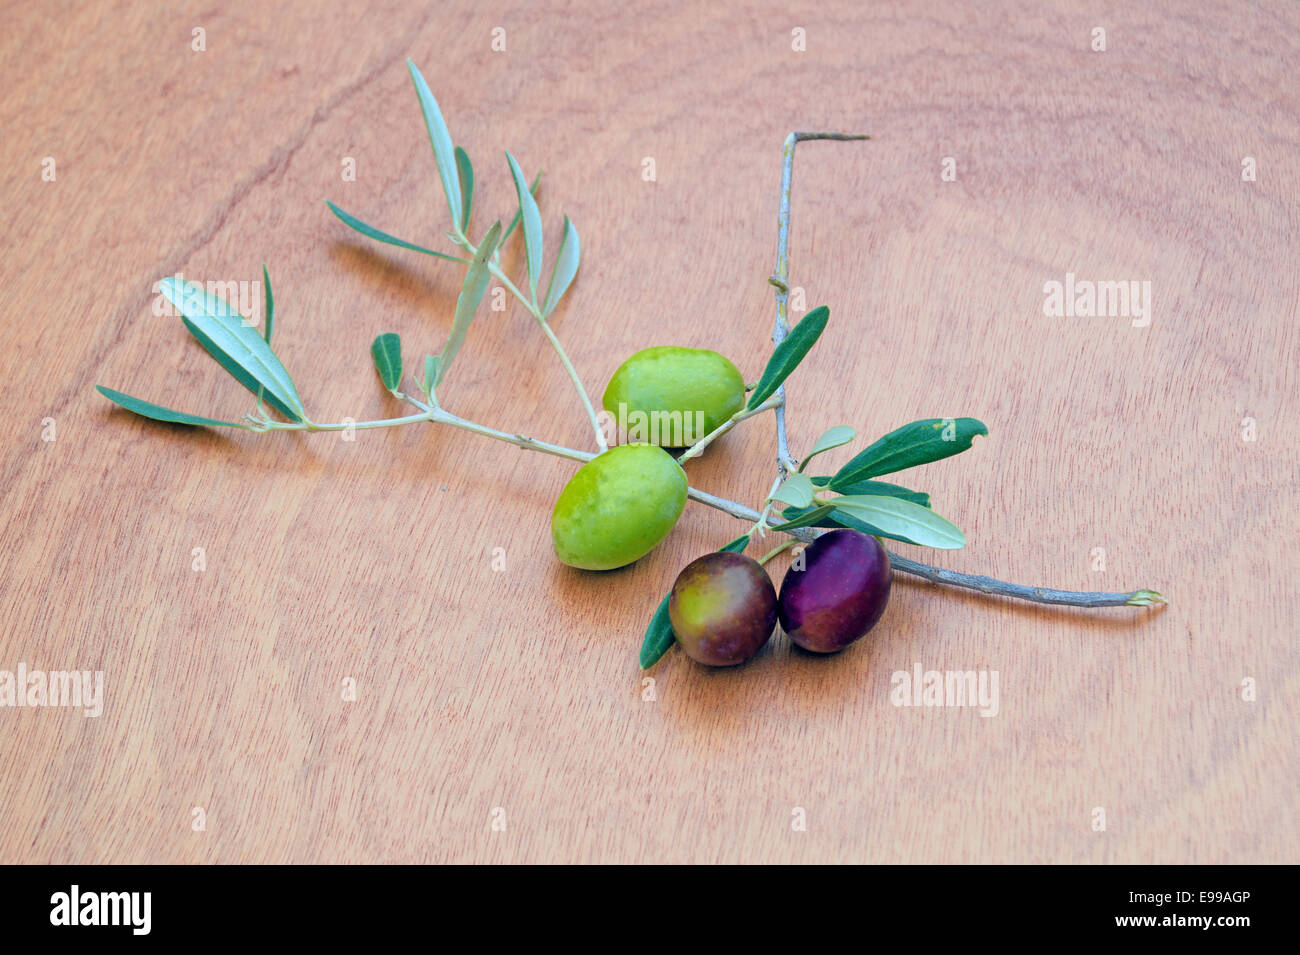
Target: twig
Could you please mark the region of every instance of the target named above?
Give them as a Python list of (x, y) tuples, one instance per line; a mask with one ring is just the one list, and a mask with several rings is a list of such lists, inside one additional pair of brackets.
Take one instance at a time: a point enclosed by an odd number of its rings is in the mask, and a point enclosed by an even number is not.
[[(1017, 598), (1032, 602), (1083, 607), (1142, 606), (1165, 602), (1155, 591), (1143, 590), (1126, 593), (1079, 592), (1032, 587), (1009, 583), (985, 576), (966, 574), (931, 566), (889, 552), (892, 569), (934, 582), (990, 594)], [(789, 259), (789, 234), (792, 173), (795, 148), (800, 141), (815, 140), (853, 141), (870, 139), (870, 136), (823, 132), (791, 132), (784, 142), (778, 221), (778, 242), (776, 266), (769, 282), (775, 288), (776, 314), (772, 338), (774, 349), (788, 335)], [(789, 452), (786, 423), (787, 396), (783, 385), (775, 394), (781, 401), (776, 410), (777, 448), (777, 482), (799, 467)], [(762, 515), (749, 509), (724, 507), (731, 515), (765, 524), (766, 511)], [(786, 533), (805, 541), (812, 540), (822, 532), (800, 527)], [(703, 500), (691, 494), (694, 499), (717, 506), (717, 500)]]
[[(809, 140), (858, 141), (870, 139), (868, 135), (825, 132), (792, 132), (786, 138), (783, 150), (781, 189), (778, 216), (778, 238), (777, 259), (773, 277), (769, 280), (776, 290), (776, 315), (772, 337), (773, 347), (779, 346), (788, 334), (789, 260), (788, 252), (792, 172), (795, 149), (798, 142)], [(784, 383), (775, 394), (782, 400), (776, 412), (778, 476), (783, 480), (788, 474), (798, 469), (798, 465), (789, 452), (786, 422), (786, 394)]]
[[(592, 428), (595, 440), (600, 452), (604, 452), (608, 447), (599, 419), (587, 391), (563, 346), (535, 301), (522, 293), (495, 261), (488, 261), (488, 270), (525, 308), (535, 320), (553, 348), (579, 396), (586, 415)], [(472, 256), (477, 255), (477, 247), (456, 224), (456, 232), (448, 235)]]
[[(446, 425), (514, 445), (520, 449), (539, 452), (582, 463), (592, 460), (596, 454), (563, 446), (517, 433), (506, 432), (459, 417), (438, 406), (427, 404), (407, 394), (399, 393), (400, 397), (420, 410), (421, 414), (375, 421), (327, 423), (284, 422), (261, 419), (255, 422), (254, 431), (328, 431), (365, 430), (426, 422)], [(959, 573), (919, 563), (890, 552), (892, 566), (896, 570), (936, 582), (978, 591), (986, 594), (1013, 597), (1033, 602), (1088, 607), (1139, 605), (1160, 602), (1159, 596), (1150, 591), (1137, 591), (1130, 593), (1086, 593), (1026, 587), (985, 577)], [(737, 519), (754, 524), (763, 519), (763, 514), (741, 503), (716, 496), (688, 486), (688, 498), (721, 511)], [(809, 543), (825, 531), (813, 528), (797, 528), (783, 532), (804, 543)]]

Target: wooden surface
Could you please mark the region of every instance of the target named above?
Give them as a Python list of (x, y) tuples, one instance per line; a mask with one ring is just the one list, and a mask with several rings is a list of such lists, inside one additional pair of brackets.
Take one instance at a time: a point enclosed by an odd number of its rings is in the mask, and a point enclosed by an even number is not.
[[(0, 37), (0, 167), (4, 168), (0, 666), (104, 671), (104, 715), (49, 709), (0, 709), (0, 862), (560, 861), (1297, 862), (1297, 746), (1297, 368), (1300, 7), (1270, 3), (828, 4), (724, 12), (709, 4), (367, 4), (367, 12), (312, 3), (219, 5), (177, 15), (160, 4), (9, 5)], [(367, 350), (377, 332), (401, 332), (409, 354), (439, 349), (462, 278), (457, 266), (360, 240), (327, 212), (324, 197), (409, 240), (438, 245), (447, 214), (404, 60), (418, 62), (478, 170), (477, 233), (514, 203), (502, 150), (547, 173), (541, 201), (552, 255), (566, 211), (582, 231), (584, 266), (554, 324), (594, 394), (634, 349), (668, 343), (718, 348), (756, 379), (769, 348), (780, 144), (792, 128), (870, 132), (873, 142), (801, 146), (795, 172), (791, 281), (833, 313), (828, 333), (793, 381), (789, 421), (796, 454), (831, 424), (852, 423), (867, 440), (918, 416), (977, 415), (991, 430), (968, 454), (904, 476), (968, 532), (969, 547), (935, 562), (1016, 581), (1080, 589), (1157, 588), (1173, 600), (1164, 611), (1062, 612), (897, 579), (888, 613), (869, 641), (831, 660), (793, 653), (783, 635), (746, 668), (710, 673), (675, 654), (653, 671), (655, 700), (646, 702), (636, 654), (647, 617), (682, 565), (745, 528), (694, 503), (663, 546), (627, 570), (597, 576), (558, 566), (549, 547), (548, 512), (572, 465), (460, 432), (422, 427), (340, 436), (211, 433), (144, 422), (109, 406), (96, 382), (198, 413), (240, 416), (252, 401), (170, 318), (154, 316), (152, 284), (164, 276), (255, 282), (267, 261), (277, 294), (277, 348), (317, 421), (404, 414), (378, 385)], [(573, 390), (526, 314), (483, 310), (442, 397), (460, 415), (578, 447), (591, 447)], [(688, 468), (693, 485), (756, 505), (772, 480), (773, 424), (751, 420)], [(999, 671), (999, 714), (891, 705), (892, 673), (923, 669)], [(1152, 322), (1044, 316), (1044, 282), (1078, 278), (1152, 282)], [(523, 269), (517, 238), (505, 263)]]

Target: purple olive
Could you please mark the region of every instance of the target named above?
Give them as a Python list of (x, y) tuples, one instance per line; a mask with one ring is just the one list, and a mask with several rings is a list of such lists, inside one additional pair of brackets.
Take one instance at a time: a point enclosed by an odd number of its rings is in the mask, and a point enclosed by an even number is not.
[(670, 594), (669, 615), (673, 630), (684, 652), (697, 662), (712, 666), (729, 666), (743, 663), (757, 653), (774, 632), (777, 619), (777, 600), (774, 586), (761, 565), (752, 558), (734, 552), (717, 552), (704, 555), (687, 565), (680, 573)]
[(779, 602), (779, 621), (793, 642), (810, 651), (821, 653), (836, 652), (863, 637), (879, 620), (887, 605), (892, 577), (888, 554), (876, 538), (855, 530), (843, 529), (828, 532), (817, 538), (802, 554), (802, 570), (798, 560), (788, 570), (781, 587)]

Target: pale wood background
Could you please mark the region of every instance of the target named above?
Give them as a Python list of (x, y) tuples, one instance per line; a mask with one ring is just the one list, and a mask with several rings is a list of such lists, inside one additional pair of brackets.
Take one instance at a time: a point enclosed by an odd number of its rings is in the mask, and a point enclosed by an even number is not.
[[(755, 5), (725, 12), (710, 4), (365, 4), (366, 10), (320, 4), (8, 4), (0, 37), (0, 166), (4, 176), (0, 667), (103, 669), (107, 712), (0, 710), (0, 862), (650, 861), (1296, 862), (1300, 852), (1297, 743), (1297, 301), (1300, 8), (1292, 3), (1024, 3)], [(269, 262), (277, 296), (277, 348), (318, 421), (402, 414), (377, 385), (367, 348), (378, 331), (399, 331), (415, 355), (440, 347), (460, 283), (456, 266), (360, 241), (327, 213), (324, 197), (410, 240), (436, 244), (446, 215), (404, 58), (419, 62), (479, 171), (478, 231), (513, 203), (503, 149), (546, 171), (542, 205), (553, 251), (564, 211), (581, 229), (585, 264), (556, 326), (595, 394), (625, 355), (652, 343), (717, 347), (756, 378), (768, 350), (780, 142), (792, 128), (870, 131), (873, 143), (802, 146), (795, 179), (792, 281), (833, 310), (827, 336), (794, 381), (790, 421), (796, 452), (832, 423), (853, 423), (868, 439), (917, 416), (974, 414), (991, 429), (969, 454), (909, 475), (971, 538), (946, 566), (1080, 590), (1155, 587), (1173, 599), (1166, 611), (1052, 611), (899, 580), (888, 614), (870, 641), (832, 660), (792, 654), (783, 636), (745, 669), (709, 673), (676, 655), (654, 671), (657, 700), (645, 703), (635, 655), (647, 616), (684, 562), (741, 532), (738, 522), (694, 504), (664, 546), (626, 571), (593, 576), (556, 565), (546, 521), (571, 465), (457, 432), (418, 427), (358, 437), (205, 433), (137, 421), (92, 392), (98, 382), (194, 412), (240, 415), (252, 402), (171, 319), (153, 316), (151, 284), (163, 276), (255, 281)], [(443, 397), (459, 414), (586, 448), (588, 440), (571, 388), (525, 314), (483, 312)], [(925, 668), (999, 670), (1002, 712), (896, 709), (888, 700), (892, 672)], [(1065, 275), (1152, 281), (1155, 320), (1044, 318), (1042, 285)], [(755, 504), (770, 484), (771, 422), (751, 422), (689, 468), (694, 485)], [(956, 158), (958, 181), (940, 182), (942, 157)], [(344, 677), (358, 680), (359, 701), (339, 699)], [(1241, 181), (1244, 156), (1258, 161), (1258, 182)], [(1092, 807), (1105, 807), (1107, 831), (1090, 831)], [(1094, 26), (1107, 29), (1107, 51), (1089, 49)], [(495, 26), (506, 28), (507, 52), (489, 49)], [(793, 807), (807, 810), (807, 832), (791, 831)], [(1106, 548), (1107, 571), (1089, 569), (1094, 547)]]

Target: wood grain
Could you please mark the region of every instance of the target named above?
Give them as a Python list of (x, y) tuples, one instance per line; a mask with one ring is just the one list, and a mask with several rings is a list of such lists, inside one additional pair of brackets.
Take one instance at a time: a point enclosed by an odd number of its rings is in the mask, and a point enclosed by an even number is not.
[[(0, 666), (104, 671), (104, 715), (49, 709), (0, 709), (0, 862), (674, 861), (1295, 863), (1300, 857), (1297, 654), (1298, 238), (1300, 9), (1290, 3), (1025, 3), (754, 4), (736, 11), (701, 3), (407, 4), (220, 4), (181, 14), (148, 2), (9, 6), (0, 36), (0, 166), (4, 171), (0, 585)], [(1173, 600), (1164, 611), (1067, 612), (984, 598), (902, 579), (871, 641), (831, 660), (794, 653), (783, 636), (742, 670), (710, 673), (674, 655), (653, 672), (655, 699), (647, 703), (635, 655), (647, 617), (683, 563), (744, 529), (726, 515), (693, 505), (665, 544), (628, 570), (595, 576), (556, 565), (546, 520), (571, 464), (433, 427), (339, 435), (230, 436), (142, 422), (95, 394), (95, 382), (196, 412), (239, 416), (251, 401), (153, 301), (162, 276), (256, 282), (266, 261), (276, 286), (278, 350), (318, 421), (402, 414), (377, 383), (367, 350), (377, 332), (397, 331), (415, 355), (440, 347), (460, 284), (456, 266), (359, 240), (327, 213), (324, 197), (409, 240), (438, 244), (446, 213), (404, 59), (419, 63), (478, 170), (478, 230), (514, 202), (503, 149), (546, 174), (541, 199), (553, 254), (563, 212), (581, 229), (585, 262), (555, 326), (594, 393), (632, 350), (668, 343), (718, 348), (755, 379), (768, 350), (780, 144), (792, 128), (870, 132), (871, 143), (801, 146), (793, 198), (792, 282), (833, 312), (828, 334), (793, 381), (789, 415), (795, 452), (837, 422), (872, 437), (916, 417), (974, 414), (991, 428), (968, 454), (907, 476), (970, 536), (945, 566), (1077, 590), (1155, 587)], [(480, 316), (443, 398), (460, 415), (588, 448), (575, 393), (519, 308)], [(772, 423), (760, 418), (728, 436), (689, 469), (693, 485), (755, 505), (771, 482)], [(999, 671), (999, 714), (891, 705), (891, 674), (924, 669)], [(1043, 285), (1066, 276), (1152, 282), (1153, 319), (1045, 317)], [(504, 260), (522, 270), (517, 239)]]

